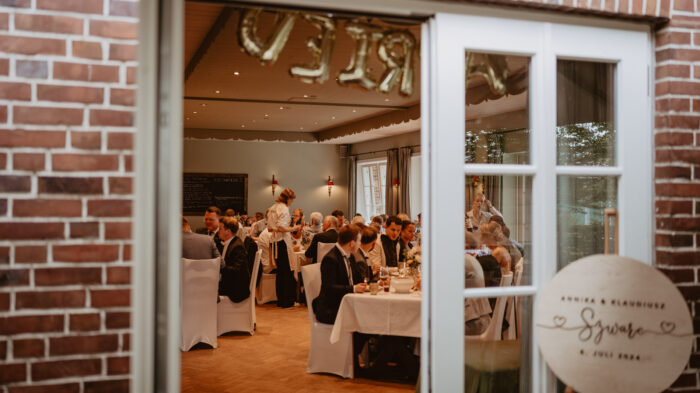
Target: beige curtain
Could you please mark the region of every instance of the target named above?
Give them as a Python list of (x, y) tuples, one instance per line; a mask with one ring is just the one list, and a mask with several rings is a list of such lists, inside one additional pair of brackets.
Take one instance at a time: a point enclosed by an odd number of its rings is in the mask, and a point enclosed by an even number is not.
[(399, 173), (398, 168), (398, 149), (389, 149), (387, 152), (387, 158), (385, 194), (385, 211), (387, 215), (393, 215), (398, 214), (398, 191), (397, 187), (393, 187), (394, 179), (398, 180)]
[(356, 213), (357, 205), (356, 207), (357, 199), (357, 189), (356, 168), (357, 156), (348, 156), (347, 159), (348, 192), (348, 219), (352, 219)]
[(411, 152), (411, 147), (401, 147), (398, 152), (398, 171), (399, 175), (398, 206), (398, 213), (404, 213), (411, 217), (410, 206), (410, 174)]

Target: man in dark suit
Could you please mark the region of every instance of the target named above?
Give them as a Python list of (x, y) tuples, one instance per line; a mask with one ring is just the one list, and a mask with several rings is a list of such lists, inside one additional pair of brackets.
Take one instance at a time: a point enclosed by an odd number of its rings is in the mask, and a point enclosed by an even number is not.
[(196, 233), (201, 234), (209, 235), (213, 239), (220, 254), (222, 254), (223, 248), (223, 241), (220, 236), (219, 232), (220, 224), (220, 220), (222, 216), (221, 211), (218, 207), (214, 206), (210, 206), (205, 212), (204, 219), (205, 227), (197, 230)]
[(398, 262), (402, 251), (402, 248), (399, 240), (399, 236), (402, 228), (402, 220), (396, 216), (390, 216), (387, 220), (385, 228), (385, 234), (381, 234), (381, 241), (386, 260), (386, 266), (393, 267), (398, 266)]
[(182, 258), (191, 259), (207, 259), (220, 258), (220, 254), (212, 238), (205, 235), (192, 233), (190, 226), (186, 218), (182, 216)]
[(360, 244), (357, 250), (353, 255), (356, 265), (356, 269), (361, 273), (363, 278), (367, 277), (369, 282), (376, 281), (376, 278), (380, 265), (371, 265), (369, 253), (375, 246), (378, 236), (378, 235), (375, 229), (371, 227), (366, 227), (361, 230), (360, 237)]
[(219, 295), (227, 296), (234, 302), (239, 302), (249, 297), (250, 293), (249, 285), (250, 281), (250, 273), (248, 269), (247, 254), (242, 240), (235, 235), (239, 228), (237, 219), (231, 217), (223, 217), (221, 220), (221, 227), (219, 231), (224, 242), (223, 257), (225, 265), (222, 269), (221, 274), (222, 275), (219, 287)]
[(321, 263), (321, 288), (319, 296), (313, 300), (313, 309), (318, 321), (322, 323), (334, 324), (343, 296), (348, 293), (363, 293), (366, 288), (361, 275), (355, 268), (352, 254), (357, 250), (358, 244), (359, 227), (355, 225), (346, 225), (339, 231), (337, 244), (324, 257)]
[(323, 222), (322, 233), (319, 233), (313, 236), (312, 241), (309, 247), (305, 252), (305, 256), (312, 259), (312, 263), (317, 263), (317, 257), (318, 243), (334, 243), (338, 240), (337, 218), (333, 216), (326, 216)]

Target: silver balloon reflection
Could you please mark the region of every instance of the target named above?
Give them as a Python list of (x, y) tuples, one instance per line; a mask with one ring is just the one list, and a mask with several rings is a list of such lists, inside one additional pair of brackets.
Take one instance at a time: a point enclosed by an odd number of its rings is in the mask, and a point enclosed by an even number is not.
[[(378, 87), (379, 91), (386, 93), (390, 92), (396, 84), (400, 81), (399, 93), (404, 96), (410, 96), (413, 92), (413, 64), (414, 52), (416, 44), (415, 39), (411, 33), (406, 31), (388, 31), (384, 36), (379, 43), (378, 52), (378, 56), (386, 66), (386, 70), (381, 79)], [(398, 55), (394, 49), (397, 45), (402, 48), (402, 52)]]
[(311, 83), (315, 82), (322, 83), (328, 80), (330, 71), (330, 61), (336, 34), (336, 21), (330, 17), (310, 14), (304, 14), (303, 17), (321, 31), (320, 36), (308, 38), (307, 46), (312, 53), (314, 59), (312, 64), (307, 66), (298, 65), (291, 67), (289, 71), (292, 76), (300, 78), (302, 82)]
[(295, 22), (298, 12), (292, 12), (276, 13), (276, 19), (274, 28), (272, 33), (265, 42), (260, 41), (257, 36), (257, 30), (258, 20), (263, 8), (253, 8), (244, 11), (242, 14), (238, 34), (239, 42), (247, 54), (257, 58), (263, 65), (275, 62), (284, 47)]
[(367, 63), (369, 52), (375, 42), (382, 38), (382, 30), (378, 27), (362, 23), (352, 22), (348, 22), (345, 27), (346, 32), (355, 40), (356, 44), (355, 50), (349, 66), (338, 75), (338, 83), (341, 85), (355, 85), (371, 91), (377, 86), (377, 82), (370, 77), (367, 67)]
[(501, 55), (478, 54), (481, 58), (481, 63), (476, 63), (477, 54), (472, 52), (466, 52), (465, 58), (466, 68), (466, 75), (467, 87), (470, 80), (475, 76), (479, 75), (484, 77), (488, 84), (489, 88), (493, 94), (500, 96), (506, 94), (507, 90), (506, 82), (508, 78), (509, 72), (505, 56)]

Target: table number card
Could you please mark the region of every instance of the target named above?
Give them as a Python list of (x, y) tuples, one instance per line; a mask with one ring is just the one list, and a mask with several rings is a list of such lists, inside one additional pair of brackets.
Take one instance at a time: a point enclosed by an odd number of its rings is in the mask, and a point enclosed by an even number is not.
[(692, 347), (693, 326), (687, 303), (673, 283), (656, 269), (633, 259), (609, 255), (594, 255), (579, 260), (562, 269), (551, 281), (540, 295), (535, 322), (539, 347), (550, 368), (563, 381), (581, 393), (594, 392), (659, 392), (670, 386), (682, 372), (688, 361)]

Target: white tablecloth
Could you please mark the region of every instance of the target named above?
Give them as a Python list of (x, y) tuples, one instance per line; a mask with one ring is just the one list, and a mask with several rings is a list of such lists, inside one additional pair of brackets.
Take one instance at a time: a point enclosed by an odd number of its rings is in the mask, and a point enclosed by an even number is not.
[(290, 269), (294, 272), (294, 276), (297, 281), (299, 280), (299, 276), (301, 273), (301, 267), (307, 264), (308, 260), (305, 255), (305, 250), (300, 250), (302, 251), (294, 252), (294, 257), (290, 261)]
[(340, 339), (341, 332), (359, 332), (369, 334), (374, 334), (415, 337), (421, 337), (421, 293), (400, 294), (383, 291), (374, 296), (368, 293), (360, 294), (348, 294), (343, 297), (330, 338), (332, 345)]

